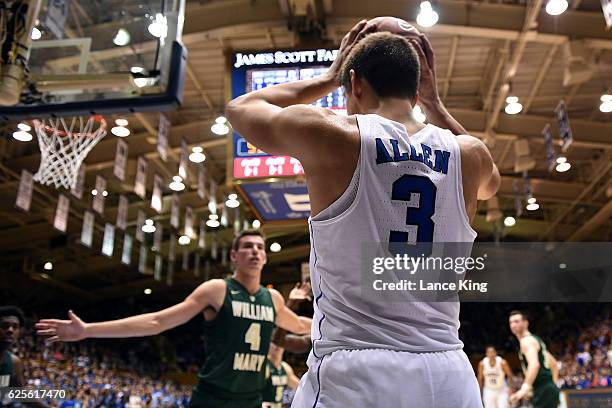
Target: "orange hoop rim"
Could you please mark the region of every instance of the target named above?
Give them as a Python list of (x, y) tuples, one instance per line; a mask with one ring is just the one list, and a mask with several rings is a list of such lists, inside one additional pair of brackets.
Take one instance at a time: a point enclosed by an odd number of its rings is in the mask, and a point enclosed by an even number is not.
[[(107, 123), (105, 119), (102, 115), (95, 114), (90, 116), (87, 121), (92, 119), (100, 125), (93, 131), (89, 133), (79, 132), (74, 132), (69, 135), (75, 138), (86, 137), (91, 137), (100, 132), (105, 131), (107, 127)], [(65, 137), (69, 134), (66, 131), (57, 129), (51, 126), (46, 124), (43, 127), (43, 122), (35, 118), (34, 123), (37, 129), (42, 128), (48, 134), (56, 134), (61, 137)]]

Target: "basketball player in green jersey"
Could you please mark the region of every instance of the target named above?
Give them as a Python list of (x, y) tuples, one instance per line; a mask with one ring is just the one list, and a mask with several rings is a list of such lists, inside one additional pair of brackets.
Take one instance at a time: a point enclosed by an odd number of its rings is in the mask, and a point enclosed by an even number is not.
[(284, 349), (273, 342), (272, 341), (268, 355), (268, 366), (267, 381), (263, 393), (263, 401), (262, 408), (282, 408), (282, 402), (283, 392), (285, 388), (296, 389), (299, 384), (299, 379), (294, 373), (290, 365), (283, 360)]
[(244, 231), (235, 238), (230, 254), (236, 272), (229, 279), (214, 279), (201, 284), (181, 303), (157, 312), (134, 316), (119, 320), (97, 323), (85, 323), (69, 310), (70, 320), (44, 319), (36, 325), (39, 335), (49, 336), (49, 341), (75, 341), (95, 337), (135, 337), (155, 335), (187, 322), (199, 313), (203, 313), (205, 318), (204, 337), (205, 361), (198, 375), (199, 383), (194, 389), (190, 405), (199, 408), (261, 408), (262, 392), (265, 385), (266, 360), (274, 324), (296, 333), (306, 333), (310, 331), (311, 319), (298, 316), (287, 307), (281, 294), (273, 289), (267, 289), (260, 284), (262, 269), (266, 262), (265, 241), (261, 232), (254, 230)]
[(9, 351), (19, 337), (20, 330), (24, 323), (24, 314), (20, 309), (14, 306), (4, 306), (0, 308), (0, 388), (5, 387), (24, 387), (23, 366), (21, 360), (14, 354)]
[(528, 331), (529, 322), (524, 313), (520, 311), (512, 311), (509, 316), (509, 323), (512, 333), (516, 336), (520, 343), (519, 357), (525, 378), (520, 389), (509, 397), (512, 403), (525, 398), (531, 398), (534, 408), (557, 408), (559, 401), (559, 390), (553, 381), (551, 369), (549, 364), (551, 360), (548, 355), (544, 342), (538, 337)]

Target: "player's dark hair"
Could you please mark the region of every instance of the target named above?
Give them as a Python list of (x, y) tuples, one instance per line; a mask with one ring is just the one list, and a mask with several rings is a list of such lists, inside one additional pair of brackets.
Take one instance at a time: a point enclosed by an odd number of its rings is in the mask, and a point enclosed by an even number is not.
[(23, 327), (25, 323), (25, 319), (24, 314), (22, 310), (16, 306), (8, 305), (10, 306), (1, 306), (0, 309), (0, 318), (5, 317), (17, 317), (20, 323), (20, 326)]
[(265, 236), (262, 231), (255, 229), (246, 229), (248, 230), (241, 231), (239, 234), (235, 235), (234, 239), (232, 243), (232, 249), (236, 251), (239, 249), (240, 241), (240, 239), (246, 236), (257, 236), (261, 237), (264, 241), (264, 243), (266, 239)]
[(340, 82), (350, 93), (352, 89), (350, 79), (350, 71), (354, 70), (355, 74), (369, 83), (379, 97), (413, 98), (417, 93), (420, 76), (420, 65), (418, 56), (413, 47), (406, 38), (387, 32), (380, 32), (368, 35), (353, 48), (344, 63), (340, 75)]
[(523, 319), (529, 321), (528, 315), (524, 312), (520, 310), (512, 310), (509, 314), (509, 318), (515, 315), (521, 315)]

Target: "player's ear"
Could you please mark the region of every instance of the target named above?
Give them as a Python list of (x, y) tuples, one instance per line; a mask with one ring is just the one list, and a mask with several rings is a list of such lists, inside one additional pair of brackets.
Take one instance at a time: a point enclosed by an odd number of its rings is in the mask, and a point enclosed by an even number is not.
[(349, 72), (351, 88), (351, 93), (356, 97), (360, 97), (362, 93), (362, 84), (360, 78), (358, 77), (353, 69), (352, 68)]

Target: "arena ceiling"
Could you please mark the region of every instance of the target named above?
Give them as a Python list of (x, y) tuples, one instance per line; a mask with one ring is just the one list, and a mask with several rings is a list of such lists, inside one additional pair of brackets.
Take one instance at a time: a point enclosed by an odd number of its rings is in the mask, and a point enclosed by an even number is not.
[[(532, 189), (540, 204), (540, 211), (525, 212), (514, 227), (503, 230), (503, 240), (609, 240), (612, 236), (612, 114), (599, 112), (600, 96), (612, 89), (612, 31), (606, 31), (600, 0), (575, 0), (561, 17), (553, 18), (544, 12), (544, 1), (466, 1), (440, 0), (435, 3), (441, 20), (426, 32), (434, 47), (440, 94), (453, 115), (474, 135), (487, 140), (502, 174), (500, 209), (506, 214), (514, 214), (513, 183), (523, 177), (514, 171), (516, 140), (527, 140), (537, 167), (530, 171)], [(205, 148), (208, 170), (222, 188), (220, 194), (228, 192), (226, 138), (214, 135), (209, 129), (215, 117), (222, 113), (228, 98), (228, 57), (233, 51), (275, 49), (328, 45), (336, 47), (345, 32), (359, 19), (391, 14), (414, 22), (419, 1), (379, 0), (375, 2), (347, 0), (188, 0), (182, 41), (189, 50), (183, 107), (168, 114), (172, 124), (170, 139), (172, 154), (167, 162), (160, 160), (155, 146), (159, 113), (130, 114), (128, 180), (134, 176), (137, 156), (145, 155), (154, 171), (169, 179), (176, 173), (181, 138)], [(180, 292), (202, 280), (177, 268), (173, 289), (120, 264), (118, 257), (108, 258), (77, 243), (84, 209), (90, 206), (90, 198), (72, 202), (67, 236), (50, 226), (57, 201), (57, 190), (36, 185), (31, 212), (25, 214), (14, 209), (14, 199), (22, 167), (36, 171), (40, 155), (36, 143), (20, 144), (9, 137), (16, 123), (4, 126), (6, 137), (1, 140), (0, 185), (4, 199), (0, 203), (0, 250), (4, 280), (0, 278), (0, 293), (18, 292), (34, 303), (43, 303), (60, 293), (85, 301), (137, 295), (147, 286)], [(263, 278), (276, 282), (299, 279), (299, 264), (308, 258), (309, 248), (306, 222), (288, 226), (263, 225), (267, 235), (283, 244), (282, 252), (270, 255), (270, 265)], [(549, 122), (558, 141), (554, 110), (561, 98), (566, 102), (575, 139), (567, 156), (573, 167), (566, 173), (548, 172), (541, 129)], [(96, 174), (108, 175), (111, 192), (132, 192), (132, 185), (122, 184), (111, 176), (116, 144), (114, 137), (107, 137), (90, 153), (87, 162), (87, 185), (93, 185)], [(112, 21), (95, 21), (96, 2), (75, 1), (69, 23), (76, 33), (93, 36), (110, 35), (119, 27)], [(590, 79), (563, 87), (569, 45), (581, 51), (580, 56), (592, 72)], [(128, 47), (112, 47), (91, 54), (97, 63), (124, 57), (126, 53), (153, 52), (152, 43), (138, 43)], [(486, 221), (487, 203), (481, 203), (474, 227), (485, 241), (492, 239), (493, 225)], [(182, 204), (192, 206), (199, 215), (206, 213), (207, 204), (197, 197), (194, 181), (181, 196)], [(503, 110), (507, 94), (517, 95), (524, 107), (519, 115), (506, 115)], [(149, 203), (134, 200), (129, 207), (129, 226), (135, 226), (136, 211)], [(110, 196), (104, 215), (110, 223), (116, 218), (117, 202)], [(65, 57), (53, 63), (66, 70), (73, 69), (79, 58)], [(164, 211), (155, 219), (168, 223), (170, 194), (166, 189)], [(293, 15), (291, 11), (294, 4), (307, 4), (307, 15)], [(233, 233), (228, 229), (219, 232), (219, 240), (229, 243)], [(44, 274), (42, 263), (53, 258), (54, 270)], [(98, 222), (96, 229), (98, 242), (105, 226)]]

